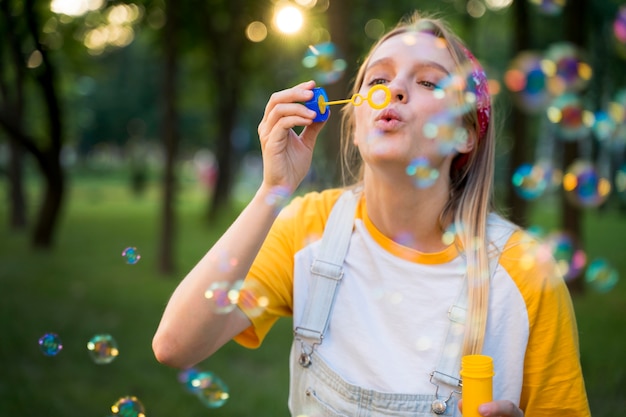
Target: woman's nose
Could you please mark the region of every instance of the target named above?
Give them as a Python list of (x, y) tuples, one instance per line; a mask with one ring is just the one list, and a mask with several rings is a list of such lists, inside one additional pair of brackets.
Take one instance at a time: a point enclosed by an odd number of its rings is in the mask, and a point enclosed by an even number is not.
[(408, 99), (408, 93), (406, 87), (398, 80), (393, 80), (388, 86), (391, 92), (391, 97), (392, 101), (400, 102), (402, 103), (406, 103)]

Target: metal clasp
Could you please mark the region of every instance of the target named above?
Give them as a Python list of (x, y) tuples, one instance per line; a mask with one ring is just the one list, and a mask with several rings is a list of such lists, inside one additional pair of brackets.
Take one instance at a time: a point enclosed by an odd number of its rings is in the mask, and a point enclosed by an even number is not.
[(447, 409), (447, 404), (454, 394), (460, 395), (462, 391), (451, 390), (448, 396), (445, 400), (440, 398), (438, 394), (439, 388), (439, 384), (433, 381), (433, 377), (435, 377), (435, 374), (440, 374), (458, 381), (458, 386), (461, 387), (462, 383), (460, 379), (451, 376), (437, 371), (430, 372), (430, 383), (436, 386), (435, 397), (436, 397), (431, 404), (431, 408), (434, 413), (438, 415), (444, 414)]

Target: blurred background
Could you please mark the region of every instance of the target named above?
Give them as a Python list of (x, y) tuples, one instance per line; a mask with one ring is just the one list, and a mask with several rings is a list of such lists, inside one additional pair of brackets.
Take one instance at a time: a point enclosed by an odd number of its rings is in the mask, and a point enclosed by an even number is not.
[[(626, 1), (611, 0), (393, 0), (206, 0), (202, 1), (0, 0), (0, 415), (91, 416), (287, 416), (289, 320), (280, 321), (261, 348), (249, 351), (231, 342), (211, 358), (184, 373), (159, 365), (149, 346), (164, 306), (174, 287), (231, 222), (260, 184), (261, 164), (256, 129), (270, 93), (312, 78), (325, 87), (331, 100), (347, 98), (358, 64), (374, 41), (414, 9), (444, 17), (486, 68), (498, 126), (496, 197), (499, 210), (540, 236), (558, 261), (570, 289), (578, 318), (582, 362), (593, 416), (626, 415), (626, 246), (622, 240), (626, 233)], [(339, 184), (339, 116), (331, 117), (318, 142), (312, 169), (299, 193)], [(238, 297), (236, 288), (221, 289), (228, 297)], [(236, 260), (224, 255), (225, 267)]]

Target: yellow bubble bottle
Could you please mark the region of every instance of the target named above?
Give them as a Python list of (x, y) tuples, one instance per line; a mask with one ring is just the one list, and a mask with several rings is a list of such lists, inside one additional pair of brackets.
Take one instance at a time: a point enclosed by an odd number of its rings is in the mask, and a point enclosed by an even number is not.
[(484, 403), (492, 401), (493, 391), (493, 386), (492, 379), (494, 374), (493, 361), (491, 357), (484, 355), (467, 355), (462, 357), (460, 374), (462, 379), (462, 413), (463, 417), (480, 417), (478, 410), (478, 406)]

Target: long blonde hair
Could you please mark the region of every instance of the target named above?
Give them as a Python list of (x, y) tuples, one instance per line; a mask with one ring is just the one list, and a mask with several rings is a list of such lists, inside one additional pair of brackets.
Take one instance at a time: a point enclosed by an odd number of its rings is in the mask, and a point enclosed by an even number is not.
[[(477, 113), (475, 109), (464, 114), (463, 122), (468, 131), (477, 138), (467, 161), (460, 167), (455, 162), (462, 154), (456, 156), (450, 171), (451, 186), (449, 199), (440, 215), (440, 225), (443, 234), (447, 222), (452, 221), (466, 257), (468, 288), (468, 307), (463, 348), (463, 354), (477, 354), (482, 351), (484, 335), (486, 326), (489, 291), (489, 258), (487, 236), (487, 216), (493, 208), (492, 198), (495, 157), (495, 132), (492, 115), (484, 136), (480, 136)], [(470, 64), (465, 45), (449, 28), (441, 19), (421, 16), (415, 12), (378, 40), (373, 46), (360, 67), (355, 79), (352, 94), (358, 93), (362, 85), (365, 71), (372, 53), (383, 43), (391, 37), (410, 32), (426, 32), (444, 40), (453, 59), (458, 67)], [(362, 161), (353, 140), (355, 124), (354, 113), (354, 106), (345, 106), (342, 110), (342, 173), (345, 183), (357, 183), (363, 180)]]

